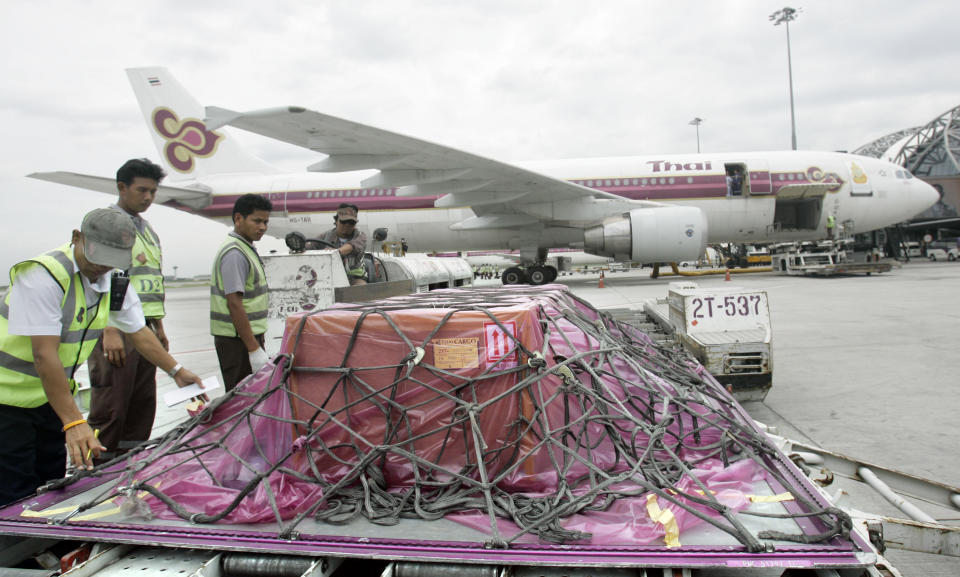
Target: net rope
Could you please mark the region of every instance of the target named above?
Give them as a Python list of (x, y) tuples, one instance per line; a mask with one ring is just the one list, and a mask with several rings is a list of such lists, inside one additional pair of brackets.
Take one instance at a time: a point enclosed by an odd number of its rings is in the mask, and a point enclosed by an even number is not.
[[(152, 517), (159, 507), (195, 524), (228, 521), (254, 492), (263, 494), (280, 538), (295, 538), (305, 519), (336, 525), (364, 519), (373, 524), (394, 525), (405, 519), (437, 520), (452, 515), (481, 514), (486, 520), (486, 547), (505, 548), (532, 536), (550, 543), (580, 542), (591, 538), (588, 532), (564, 527), (570, 517), (606, 511), (620, 500), (653, 495), (662, 504), (734, 537), (750, 552), (770, 550), (764, 539), (814, 543), (847, 536), (851, 522), (842, 511), (824, 506), (797, 484), (796, 471), (777, 458), (777, 450), (726, 391), (703, 368), (676, 346), (657, 343), (637, 328), (614, 320), (566, 291), (527, 288), (451, 290), (336, 308), (332, 314), (356, 313), (356, 321), (337, 362), (318, 366), (305, 362), (312, 353), (301, 346), (310, 315), (304, 315), (287, 338), (286, 351), (264, 369), (161, 438), (91, 472), (81, 472), (47, 488), (52, 489), (91, 476), (111, 477), (78, 509), (82, 512), (119, 495), (126, 516)], [(470, 374), (425, 362), (424, 351), (454, 320), (465, 314), (477, 315), (510, 337), (505, 357), (517, 362), (491, 364)], [(717, 461), (727, 468), (744, 462), (760, 471), (771, 487), (792, 492), (793, 499), (781, 514), (730, 507), (697, 474), (698, 466)], [(212, 487), (230, 488), (236, 495), (217, 512), (199, 511), (169, 494), (164, 481), (182, 468), (199, 469)], [(366, 327), (377, 320), (406, 352), (399, 359), (383, 358), (383, 364), (352, 366)], [(530, 303), (535, 308), (541, 346), (532, 351), (502, 321), (502, 309)], [(410, 335), (396, 319), (399, 312), (434, 310), (439, 320), (426, 337)], [(278, 475), (314, 488), (292, 513), (277, 494)], [(805, 529), (792, 532), (747, 530), (746, 516), (789, 518)], [(286, 449), (277, 456), (258, 434), (265, 420), (291, 435)], [(493, 436), (484, 415), (505, 403), (516, 408)], [(297, 387), (297, 379), (323, 378), (333, 384), (320, 398)], [(534, 464), (554, 482), (531, 490), (518, 490)], [(443, 420), (425, 423), (418, 413), (439, 403), (452, 408)], [(384, 427), (376, 439), (361, 428), (375, 414)], [(391, 484), (391, 467), (402, 466), (410, 482)], [(239, 474), (227, 481), (218, 469), (226, 459)], [(402, 399), (408, 389), (420, 395), (412, 405)], [(255, 391), (249, 385), (255, 377), (268, 384)], [(439, 448), (431, 452), (421, 449), (429, 439)], [(243, 450), (235, 440), (241, 437), (253, 444)], [(278, 402), (290, 410), (275, 411)]]

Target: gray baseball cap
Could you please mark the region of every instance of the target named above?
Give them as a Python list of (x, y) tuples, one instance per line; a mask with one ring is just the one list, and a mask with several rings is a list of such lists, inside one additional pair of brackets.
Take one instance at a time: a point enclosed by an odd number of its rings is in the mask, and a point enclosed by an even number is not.
[(85, 215), (82, 225), (82, 231), (84, 238), (84, 250), (87, 260), (98, 265), (109, 266), (119, 269), (129, 269), (131, 265), (131, 254), (136, 238), (136, 228), (131, 218), (127, 215), (109, 208), (94, 209)]

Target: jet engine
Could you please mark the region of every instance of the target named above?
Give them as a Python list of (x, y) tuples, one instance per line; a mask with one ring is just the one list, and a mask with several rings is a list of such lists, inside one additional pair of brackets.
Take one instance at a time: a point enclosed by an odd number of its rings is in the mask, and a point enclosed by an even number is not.
[(707, 220), (699, 207), (665, 206), (663, 207), (634, 209), (620, 216), (608, 218), (600, 225), (584, 230), (585, 250), (590, 253), (610, 257), (620, 261), (629, 261), (647, 264), (659, 262), (677, 262), (685, 260), (695, 260), (704, 254), (707, 238)]

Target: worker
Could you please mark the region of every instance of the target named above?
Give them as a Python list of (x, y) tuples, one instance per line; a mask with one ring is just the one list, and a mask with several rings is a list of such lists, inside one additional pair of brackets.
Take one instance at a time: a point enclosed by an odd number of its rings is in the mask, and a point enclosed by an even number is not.
[(737, 169), (732, 176), (732, 193), (734, 196), (738, 196), (742, 195), (743, 181), (743, 177), (742, 173)]
[(213, 264), (211, 276), (210, 324), (225, 389), (232, 390), (241, 380), (259, 370), (268, 360), (264, 347), (264, 336), (267, 326), (268, 295), (266, 277), (263, 264), (253, 243), (260, 240), (267, 230), (272, 203), (266, 197), (246, 193), (235, 201), (232, 216), (234, 227), (218, 250)]
[(107, 208), (93, 210), (84, 217), (81, 228), (72, 232), (71, 242), (34, 258), (14, 265), (10, 272), (10, 287), (0, 307), (0, 480), (0, 507), (30, 494), (44, 482), (65, 476), (67, 457), (75, 467), (88, 470), (104, 448), (72, 398), (78, 387), (73, 375), (90, 354), (104, 327), (109, 324), (128, 334), (138, 352), (173, 377), (179, 387), (201, 380), (168, 354), (151, 329), (147, 328), (138, 295), (131, 287), (112, 289), (112, 269), (129, 269), (137, 231), (129, 215)]
[(345, 270), (351, 285), (357, 285), (366, 284), (366, 270), (363, 262), (366, 244), (366, 234), (356, 229), (358, 212), (358, 206), (341, 202), (334, 217), (335, 227), (325, 233), (321, 236), (321, 240), (338, 249), (343, 260)]
[[(99, 442), (107, 449), (96, 462), (109, 460), (150, 438), (156, 411), (156, 366), (137, 352), (131, 339), (114, 327), (106, 326), (88, 361), (91, 389), (91, 401), (88, 419), (90, 426), (99, 431)], [(116, 175), (118, 199), (110, 208), (131, 218), (136, 228), (136, 237), (132, 252), (132, 267), (127, 281), (139, 297), (147, 327), (152, 330), (165, 350), (169, 350), (169, 343), (163, 325), (165, 292), (162, 270), (162, 253), (158, 235), (141, 215), (151, 206), (165, 173), (161, 167), (146, 159), (131, 159), (121, 166)]]
[(834, 238), (835, 220), (835, 216), (832, 214), (828, 215), (826, 224), (827, 236), (829, 240), (833, 240)]

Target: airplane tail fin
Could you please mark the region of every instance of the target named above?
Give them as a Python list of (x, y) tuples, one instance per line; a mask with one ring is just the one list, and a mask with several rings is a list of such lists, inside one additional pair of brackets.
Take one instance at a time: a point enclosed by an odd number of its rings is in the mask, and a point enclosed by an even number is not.
[(189, 94), (166, 68), (161, 67), (127, 68), (128, 76), (163, 164), (168, 173), (168, 180), (190, 180), (212, 175), (246, 173), (271, 174), (279, 171), (242, 148), (232, 135), (222, 129), (208, 130), (204, 123), (204, 108)]

